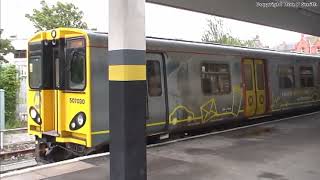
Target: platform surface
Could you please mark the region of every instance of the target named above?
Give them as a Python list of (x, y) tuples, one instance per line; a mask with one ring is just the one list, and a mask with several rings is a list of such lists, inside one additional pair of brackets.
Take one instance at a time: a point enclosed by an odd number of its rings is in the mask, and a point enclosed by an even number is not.
[[(292, 118), (292, 119), (242, 130), (216, 135), (212, 135), (195, 139), (179, 142), (159, 147), (149, 148), (147, 152), (148, 166), (148, 180), (320, 180), (320, 113), (316, 113), (308, 116)], [(1, 180), (21, 179), (25, 180), (30, 179), (69, 180), (109, 180), (109, 156), (104, 156), (55, 166), (48, 168), (34, 170), (7, 177), (2, 177)]]

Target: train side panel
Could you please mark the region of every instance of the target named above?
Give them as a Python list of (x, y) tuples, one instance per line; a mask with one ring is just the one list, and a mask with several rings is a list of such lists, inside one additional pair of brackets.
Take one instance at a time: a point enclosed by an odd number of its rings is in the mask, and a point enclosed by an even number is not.
[(90, 55), (91, 71), (92, 73), (90, 78), (92, 83), (91, 90), (91, 108), (92, 112), (91, 127), (92, 146), (95, 146), (104, 142), (109, 142), (109, 113), (108, 109), (109, 105), (108, 79), (107, 66), (108, 66), (107, 53), (107, 38), (105, 35), (93, 34), (89, 34), (91, 57)]
[(189, 53), (169, 52), (166, 67), (168, 86), (168, 95), (169, 117), (170, 130), (181, 129), (198, 125), (204, 125), (208, 123), (226, 119), (230, 119), (241, 118), (243, 111), (243, 102), (241, 82), (240, 61), (241, 57), (224, 55), (202, 54)]
[(274, 57), (269, 59), (269, 75), (272, 80), (270, 83), (270, 91), (272, 92), (271, 101), (272, 102), (271, 107), (272, 111), (275, 112), (287, 111), (296, 109), (300, 108), (309, 107), (315, 105), (319, 105), (320, 99), (320, 95), (319, 86), (317, 82), (317, 77), (318, 71), (317, 64), (318, 60), (306, 58), (296, 57)]

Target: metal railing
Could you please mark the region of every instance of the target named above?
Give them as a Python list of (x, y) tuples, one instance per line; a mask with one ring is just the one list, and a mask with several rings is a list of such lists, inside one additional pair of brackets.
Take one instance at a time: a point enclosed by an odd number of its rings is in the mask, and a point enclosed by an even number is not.
[(1, 151), (4, 147), (4, 137), (5, 133), (10, 133), (20, 131), (26, 131), (27, 129), (26, 127), (22, 128), (9, 129), (5, 129), (5, 91), (2, 89), (0, 89), (0, 149)]

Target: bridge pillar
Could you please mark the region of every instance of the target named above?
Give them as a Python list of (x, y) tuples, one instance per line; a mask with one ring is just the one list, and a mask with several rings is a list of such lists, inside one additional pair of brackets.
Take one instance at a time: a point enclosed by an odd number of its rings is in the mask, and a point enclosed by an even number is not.
[(146, 71), (145, 52), (146, 48), (145, 31), (145, 0), (109, 0), (109, 42), (108, 40), (109, 55), (108, 59), (109, 63), (108, 67), (109, 91), (109, 113), (111, 135), (110, 152), (110, 174), (111, 180), (146, 180), (146, 140), (145, 136), (146, 106)]

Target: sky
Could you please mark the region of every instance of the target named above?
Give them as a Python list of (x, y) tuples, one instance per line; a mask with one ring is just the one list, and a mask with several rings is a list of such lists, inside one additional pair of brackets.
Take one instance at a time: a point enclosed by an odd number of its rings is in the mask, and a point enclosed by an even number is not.
[[(154, 4), (146, 3), (146, 35), (150, 36), (197, 41), (201, 41), (201, 37), (207, 26), (207, 20), (213, 17), (209, 15), (183, 10), (173, 8)], [(0, 25), (1, 29), (4, 29), (3, 37), (17, 36), (20, 39), (28, 39), (34, 34), (35, 29), (30, 21), (25, 16), (26, 13), (32, 14), (32, 10), (35, 8), (40, 8), (40, 0), (0, 0), (1, 4), (0, 11), (1, 18)], [(225, 28), (230, 30), (232, 35), (244, 40), (253, 38), (258, 34), (263, 44), (273, 47), (283, 42), (292, 43), (299, 41), (301, 35), (298, 33), (260, 25), (253, 24), (225, 18), (221, 18), (224, 22)], [(84, 12), (84, 20), (88, 25), (89, 28), (97, 28), (98, 31), (104, 32), (108, 32), (108, 0), (60, 0), (60, 2), (66, 2), (75, 4), (78, 8)], [(58, 0), (46, 0), (49, 5), (55, 4)]]

